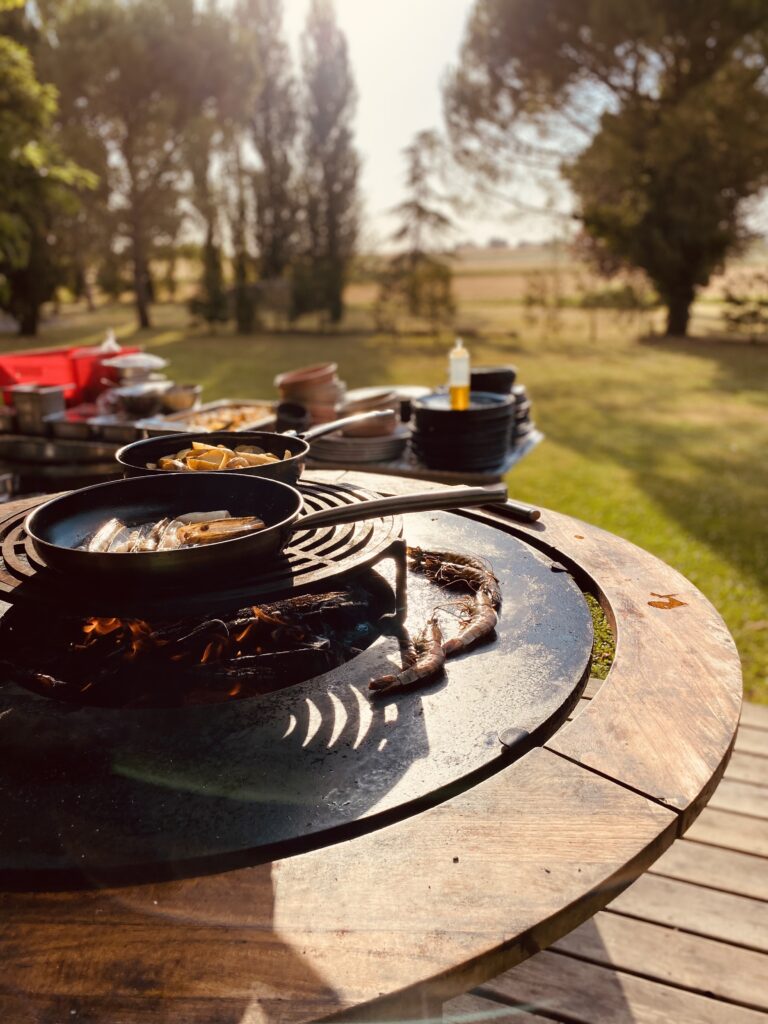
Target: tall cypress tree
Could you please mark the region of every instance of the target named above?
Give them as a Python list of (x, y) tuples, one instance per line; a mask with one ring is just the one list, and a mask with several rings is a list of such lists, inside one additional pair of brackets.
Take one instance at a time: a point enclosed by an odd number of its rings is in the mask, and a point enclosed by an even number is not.
[(258, 157), (259, 167), (253, 174), (253, 194), (255, 210), (255, 236), (260, 276), (267, 279), (280, 278), (291, 261), (295, 252), (298, 203), (295, 168), (299, 126), (297, 88), (289, 49), (283, 37), (283, 0), (242, 0), (237, 10), (242, 35), (249, 40), (259, 77), (259, 84), (248, 121), (250, 139)]
[(332, 0), (312, 0), (302, 41), (304, 84), (304, 178), (307, 249), (313, 278), (317, 286), (316, 304), (328, 312), (332, 322), (337, 323), (343, 315), (343, 293), (357, 238), (359, 217), (358, 182), (360, 160), (354, 145), (352, 124), (356, 103), (356, 93), (345, 37), (337, 25)]

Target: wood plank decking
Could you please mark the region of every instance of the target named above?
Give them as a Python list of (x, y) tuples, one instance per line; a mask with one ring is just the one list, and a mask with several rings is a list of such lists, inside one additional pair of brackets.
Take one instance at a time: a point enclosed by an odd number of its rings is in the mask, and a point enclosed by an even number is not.
[[(601, 912), (559, 942), (473, 992), (444, 1006), (444, 1020), (461, 1024), (543, 1024), (554, 1021), (563, 1024), (766, 1024), (768, 1020), (768, 707), (745, 705), (732, 759), (714, 796), (682, 840), (675, 843), (654, 865), (651, 870)], [(583, 702), (590, 700), (600, 683), (591, 680)]]

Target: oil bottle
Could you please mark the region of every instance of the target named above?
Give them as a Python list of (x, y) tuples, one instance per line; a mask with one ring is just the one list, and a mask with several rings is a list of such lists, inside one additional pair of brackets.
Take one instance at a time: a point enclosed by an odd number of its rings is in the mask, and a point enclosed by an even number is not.
[(465, 347), (461, 338), (457, 336), (454, 347), (449, 354), (449, 387), (451, 410), (468, 410), (470, 402), (470, 358), (469, 353)]

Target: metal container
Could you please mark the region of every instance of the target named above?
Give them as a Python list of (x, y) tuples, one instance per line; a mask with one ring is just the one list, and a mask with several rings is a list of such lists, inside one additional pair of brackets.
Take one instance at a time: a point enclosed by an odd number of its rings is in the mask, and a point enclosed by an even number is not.
[(4, 503), (10, 500), (13, 496), (15, 492), (17, 483), (15, 476), (10, 473), (0, 473), (0, 503)]
[(115, 388), (111, 391), (111, 396), (114, 400), (116, 412), (122, 412), (125, 416), (135, 420), (152, 416), (160, 410), (165, 394), (172, 385), (166, 381), (150, 381), (139, 384)]
[(48, 431), (47, 417), (65, 411), (65, 387), (61, 385), (41, 386), (29, 384), (15, 386), (10, 389), (17, 418), (17, 425), (20, 433), (44, 436)]
[(143, 432), (137, 423), (117, 416), (93, 416), (88, 422), (98, 437), (107, 443), (122, 444), (130, 443), (142, 437)]
[(173, 414), (198, 409), (200, 404), (200, 398), (202, 391), (202, 386), (198, 384), (183, 385), (179, 384), (174, 384), (163, 393), (162, 402), (164, 413)]
[(0, 433), (13, 433), (17, 430), (16, 423), (16, 413), (14, 407), (0, 404)]
[[(203, 404), (197, 410), (181, 412), (165, 416), (159, 416), (138, 420), (137, 426), (147, 438), (175, 433), (194, 432), (204, 433), (223, 430), (270, 430), (274, 422), (274, 403), (270, 400), (244, 400), (226, 399)], [(217, 425), (217, 423), (226, 423), (230, 415), (240, 417), (235, 427)]]
[(69, 440), (89, 440), (93, 435), (93, 431), (87, 419), (64, 412), (45, 417), (48, 432), (55, 438)]

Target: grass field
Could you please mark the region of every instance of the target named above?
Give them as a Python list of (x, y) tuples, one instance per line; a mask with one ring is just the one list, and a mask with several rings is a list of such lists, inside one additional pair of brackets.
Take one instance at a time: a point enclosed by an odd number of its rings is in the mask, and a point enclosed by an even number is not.
[[(652, 320), (626, 320), (604, 312), (597, 323), (584, 312), (568, 309), (556, 318), (544, 312), (534, 315), (508, 299), (517, 287), (500, 276), (494, 293), (488, 274), (479, 290), (466, 281), (461, 317), (473, 335), (470, 346), (475, 363), (514, 362), (532, 397), (535, 420), (548, 439), (508, 476), (511, 494), (596, 523), (647, 548), (688, 576), (720, 610), (737, 641), (744, 667), (747, 697), (768, 701), (768, 347), (704, 339), (687, 341), (637, 340)], [(186, 314), (177, 306), (156, 307), (154, 330), (135, 336), (130, 308), (104, 308), (93, 314), (67, 313), (44, 330), (43, 343), (97, 342), (108, 324), (170, 359), (170, 371), (177, 380), (203, 382), (206, 398), (272, 396), (272, 378), (281, 370), (327, 359), (336, 360), (349, 387), (375, 383), (443, 383), (447, 341), (423, 336), (382, 336), (355, 328), (365, 324), (366, 296), (357, 292), (346, 329), (339, 334), (299, 332), (242, 338), (223, 328), (216, 334), (187, 326)], [(19, 347), (19, 339), (1, 336), (0, 351)]]

